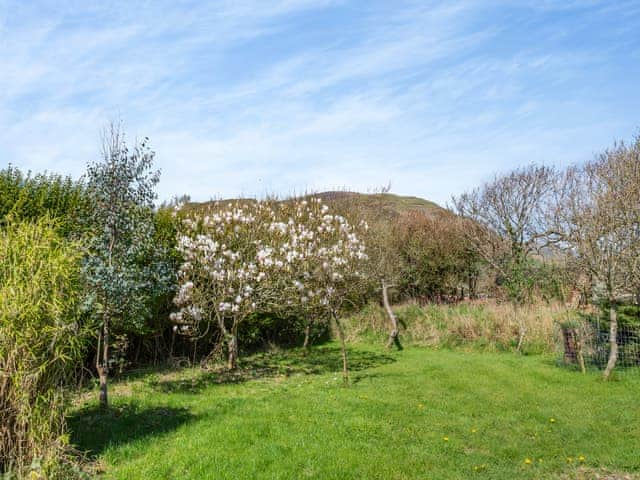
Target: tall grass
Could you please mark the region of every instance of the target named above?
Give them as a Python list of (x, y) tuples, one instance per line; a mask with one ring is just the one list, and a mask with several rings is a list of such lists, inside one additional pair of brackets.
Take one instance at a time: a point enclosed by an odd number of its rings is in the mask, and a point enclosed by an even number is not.
[[(566, 309), (563, 305), (541, 303), (515, 310), (510, 304), (490, 301), (442, 305), (433, 304), (422, 306), (412, 303), (396, 306), (394, 310), (401, 325), (400, 340), (407, 344), (441, 347), (453, 347), (466, 346), (491, 351), (516, 351), (520, 332), (524, 327), (525, 335), (521, 351), (525, 353), (551, 353), (555, 351), (556, 321)], [(370, 305), (360, 313), (345, 320), (350, 340), (371, 339), (375, 338), (381, 340), (388, 335), (389, 325), (387, 317), (383, 309), (376, 305)]]
[(0, 474), (4, 473), (7, 478), (29, 476), (33, 478), (68, 478), (71, 465), (63, 460), (69, 444), (64, 431), (64, 401), (63, 388), (71, 379), (72, 373), (82, 352), (82, 336), (78, 322), (79, 254), (74, 245), (61, 239), (56, 233), (56, 227), (51, 220), (43, 219), (35, 222), (11, 223), (0, 231)]

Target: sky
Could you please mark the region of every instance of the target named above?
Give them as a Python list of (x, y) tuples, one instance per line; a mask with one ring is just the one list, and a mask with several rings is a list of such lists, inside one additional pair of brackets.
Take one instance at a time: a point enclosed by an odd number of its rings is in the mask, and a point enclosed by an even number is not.
[(131, 143), (148, 135), (162, 173), (158, 198), (189, 194), (193, 200), (342, 189), (374, 191), (390, 183), (392, 193), (419, 196), (445, 205), (452, 196), (519, 165), (534, 163), (560, 166), (586, 161), (618, 140), (631, 140), (640, 130), (640, 1), (545, 0), (401, 1), (280, 0), (156, 1), (44, 1), (0, 0), (0, 169), (12, 164), (23, 170), (56, 172), (81, 177), (88, 163), (99, 159), (100, 131), (111, 120), (122, 120)]

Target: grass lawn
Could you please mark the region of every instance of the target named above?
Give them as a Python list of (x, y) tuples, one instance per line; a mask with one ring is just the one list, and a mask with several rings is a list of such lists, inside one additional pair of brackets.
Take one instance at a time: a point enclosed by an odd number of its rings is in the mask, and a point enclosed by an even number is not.
[(594, 374), (583, 375), (555, 367), (547, 357), (409, 348), (397, 353), (366, 346), (351, 347), (352, 383), (348, 389), (341, 384), (339, 350), (333, 345), (316, 347), (307, 359), (296, 351), (279, 354), (260, 354), (244, 360), (242, 371), (234, 376), (194, 369), (148, 373), (121, 382), (112, 389), (112, 411), (101, 414), (92, 398), (71, 412), (72, 441), (82, 450), (89, 450), (106, 478), (147, 479), (452, 479), (636, 478), (640, 469), (640, 375), (627, 374), (619, 381), (604, 383)]

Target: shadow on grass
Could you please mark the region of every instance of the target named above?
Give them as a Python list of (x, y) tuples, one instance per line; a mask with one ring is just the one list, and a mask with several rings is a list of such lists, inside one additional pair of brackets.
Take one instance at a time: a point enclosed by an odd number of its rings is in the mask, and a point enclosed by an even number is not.
[(122, 445), (142, 438), (157, 436), (176, 429), (180, 426), (196, 418), (184, 408), (156, 407), (142, 407), (135, 403), (119, 405), (113, 405), (107, 410), (100, 409), (97, 405), (85, 407), (73, 413), (68, 419), (68, 423), (71, 433), (71, 441), (79, 451), (88, 453), (89, 457), (98, 457), (107, 447)]
[[(337, 373), (342, 371), (342, 360), (340, 348), (332, 346), (313, 347), (307, 354), (301, 350), (290, 350), (282, 352), (267, 352), (252, 355), (241, 360), (239, 368), (232, 372), (222, 367), (218, 367), (203, 371), (192, 377), (167, 380), (156, 380), (149, 385), (153, 388), (164, 393), (198, 393), (203, 389), (213, 384), (225, 384), (240, 383), (250, 380), (263, 378), (284, 377), (295, 375), (313, 375), (331, 373)], [(388, 355), (367, 351), (353, 350), (348, 352), (349, 369), (352, 373), (395, 362), (394, 358)]]

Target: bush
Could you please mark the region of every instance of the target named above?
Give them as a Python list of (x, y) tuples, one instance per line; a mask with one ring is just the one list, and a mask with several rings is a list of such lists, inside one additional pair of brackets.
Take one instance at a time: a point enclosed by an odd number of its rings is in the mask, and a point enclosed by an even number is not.
[(65, 462), (68, 450), (68, 442), (64, 427), (64, 402), (63, 387), (69, 383), (82, 353), (82, 333), (79, 318), (79, 251), (74, 244), (63, 240), (56, 232), (58, 226), (48, 219), (44, 218), (34, 222), (10, 223), (0, 233), (0, 472), (11, 472), (19, 476), (35, 471), (49, 478), (68, 477), (69, 462)]

